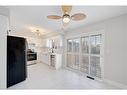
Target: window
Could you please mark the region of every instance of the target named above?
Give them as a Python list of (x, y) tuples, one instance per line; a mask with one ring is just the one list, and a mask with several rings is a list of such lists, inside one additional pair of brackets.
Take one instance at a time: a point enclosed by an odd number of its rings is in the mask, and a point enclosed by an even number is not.
[(54, 40), (48, 39), (47, 38), (46, 45), (48, 48), (53, 48), (54, 46)]
[(80, 71), (89, 75), (93, 77), (101, 78), (102, 71), (101, 68), (102, 70), (101, 64), (102, 64), (100, 60), (101, 58), (101, 51), (102, 39), (102, 35), (100, 34), (96, 34), (98, 35), (93, 35), (85, 36), (80, 38), (72, 39), (67, 40), (67, 66)]

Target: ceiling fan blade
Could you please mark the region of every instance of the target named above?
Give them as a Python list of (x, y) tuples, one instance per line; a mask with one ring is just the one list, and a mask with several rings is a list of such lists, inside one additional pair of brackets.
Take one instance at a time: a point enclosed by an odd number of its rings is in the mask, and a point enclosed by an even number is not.
[(63, 17), (56, 15), (48, 15), (47, 18), (52, 19), (61, 19)]
[(63, 10), (64, 14), (69, 14), (71, 12), (72, 8), (72, 6), (67, 6), (63, 5), (62, 8), (62, 12)]
[(86, 17), (86, 15), (82, 13), (78, 13), (73, 15), (72, 14), (71, 19), (76, 21), (85, 19)]

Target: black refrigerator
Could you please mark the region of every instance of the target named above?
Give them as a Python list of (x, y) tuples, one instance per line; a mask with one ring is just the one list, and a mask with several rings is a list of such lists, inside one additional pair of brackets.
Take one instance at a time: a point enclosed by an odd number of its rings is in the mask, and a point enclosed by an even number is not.
[(26, 72), (27, 72), (26, 67), (26, 61), (27, 63), (26, 54), (26, 39), (24, 38), (11, 36), (7, 36), (7, 87), (9, 87), (25, 80), (27, 75)]

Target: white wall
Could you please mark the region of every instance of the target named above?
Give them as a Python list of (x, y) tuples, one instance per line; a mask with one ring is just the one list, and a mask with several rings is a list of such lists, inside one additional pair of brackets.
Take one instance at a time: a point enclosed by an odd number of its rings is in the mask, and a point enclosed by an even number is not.
[(9, 10), (7, 8), (1, 7), (0, 8), (0, 89), (6, 88), (6, 66), (7, 68), (6, 62), (7, 58), (6, 60), (7, 56), (7, 53), (6, 55), (7, 52), (6, 53), (7, 48), (7, 39), (6, 35), (7, 37), (7, 32), (9, 24)]
[(5, 16), (9, 18), (10, 13), (8, 8), (6, 8), (2, 6), (0, 6), (0, 15), (1, 15)]
[(0, 90), (2, 88), (6, 88), (6, 65), (7, 67), (6, 62), (6, 56), (7, 56), (6, 52), (7, 46), (7, 41), (6, 43), (7, 39), (6, 35), (7, 31), (7, 24), (8, 20), (6, 16), (4, 16), (0, 15)]
[(118, 17), (117, 17), (105, 20), (105, 21), (100, 22), (92, 24), (87, 26), (83, 26), (76, 29), (71, 30), (66, 33), (66, 38), (75, 37), (79, 35), (81, 36), (84, 33), (97, 31), (104, 30), (105, 34), (105, 39), (104, 56), (104, 61), (105, 59), (104, 66), (104, 77), (105, 81), (106, 81), (118, 86), (123, 86), (127, 85), (127, 53), (127, 42), (126, 44), (127, 38), (127, 15), (123, 15)]

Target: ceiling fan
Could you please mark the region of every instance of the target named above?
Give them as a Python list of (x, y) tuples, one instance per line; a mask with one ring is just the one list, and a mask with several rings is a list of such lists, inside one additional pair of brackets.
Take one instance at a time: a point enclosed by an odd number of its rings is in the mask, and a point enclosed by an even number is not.
[(71, 12), (72, 8), (72, 6), (62, 6), (63, 15), (62, 16), (54, 15), (48, 15), (47, 18), (50, 19), (56, 19), (54, 20), (62, 19), (63, 23), (67, 24), (68, 23), (72, 20), (77, 21), (82, 20), (86, 18), (86, 15), (82, 13), (77, 13), (71, 16), (68, 14)]

